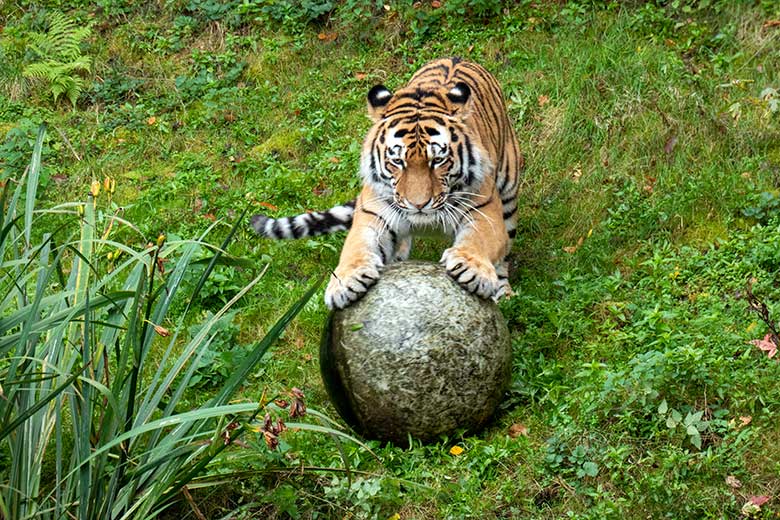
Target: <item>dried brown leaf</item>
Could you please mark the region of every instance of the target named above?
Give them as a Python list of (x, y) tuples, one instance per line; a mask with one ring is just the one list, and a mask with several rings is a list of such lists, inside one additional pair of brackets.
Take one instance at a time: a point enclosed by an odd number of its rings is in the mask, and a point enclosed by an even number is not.
[(771, 332), (770, 334), (766, 334), (764, 338), (762, 339), (751, 340), (749, 343), (757, 347), (761, 350), (767, 352), (768, 358), (773, 358), (777, 353), (778, 346), (774, 342)]
[(740, 488), (742, 485), (741, 481), (734, 476), (730, 475), (726, 477), (725, 481), (727, 485), (735, 489)]
[(748, 501), (757, 506), (760, 507), (766, 503), (770, 500), (770, 497), (765, 495), (762, 495), (758, 496), (753, 496), (749, 497)]
[(667, 155), (671, 155), (678, 142), (678, 138), (676, 134), (672, 134), (667, 140), (664, 146), (664, 151)]
[(508, 431), (508, 435), (512, 438), (517, 438), (521, 436), (528, 436), (528, 427), (521, 423), (515, 423), (509, 427)]

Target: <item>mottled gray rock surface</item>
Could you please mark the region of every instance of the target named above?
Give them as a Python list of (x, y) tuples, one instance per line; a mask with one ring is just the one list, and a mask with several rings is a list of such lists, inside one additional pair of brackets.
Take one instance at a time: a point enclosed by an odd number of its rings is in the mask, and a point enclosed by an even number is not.
[(410, 436), (428, 442), (459, 427), (474, 431), (488, 420), (501, 400), (509, 382), (511, 369), (511, 353), (508, 329), (497, 305), (465, 292), (436, 263), (404, 262), (390, 266), (362, 299), (348, 308), (333, 313), (323, 337), (320, 363), (325, 386), (339, 413), (359, 433), (366, 437), (405, 444)]

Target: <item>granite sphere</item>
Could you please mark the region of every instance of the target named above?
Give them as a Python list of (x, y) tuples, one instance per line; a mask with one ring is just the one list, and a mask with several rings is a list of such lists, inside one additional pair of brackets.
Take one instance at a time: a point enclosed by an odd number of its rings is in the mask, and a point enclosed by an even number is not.
[(437, 264), (418, 262), (392, 264), (361, 300), (330, 315), (321, 346), (320, 365), (324, 383), (331, 399), (342, 418), (357, 432), (367, 438), (406, 444), (410, 437), (429, 442), (461, 428), (474, 432), (489, 419), (502, 399), (511, 376), (511, 353), (509, 333), (503, 317), (496, 304), (466, 292)]

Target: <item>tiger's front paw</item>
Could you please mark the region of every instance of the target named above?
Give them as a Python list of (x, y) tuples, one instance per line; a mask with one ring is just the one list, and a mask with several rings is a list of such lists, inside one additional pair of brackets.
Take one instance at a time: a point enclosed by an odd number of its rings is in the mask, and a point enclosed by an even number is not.
[(325, 303), (329, 309), (342, 309), (360, 299), (370, 287), (374, 285), (379, 278), (380, 273), (377, 267), (372, 265), (364, 265), (359, 267), (348, 269), (337, 268), (330, 280), (325, 292)]
[(506, 288), (499, 281), (494, 266), (487, 260), (456, 247), (452, 247), (444, 251), (440, 262), (445, 268), (450, 276), (466, 290), (483, 298), (492, 298), (497, 299), (504, 295)]

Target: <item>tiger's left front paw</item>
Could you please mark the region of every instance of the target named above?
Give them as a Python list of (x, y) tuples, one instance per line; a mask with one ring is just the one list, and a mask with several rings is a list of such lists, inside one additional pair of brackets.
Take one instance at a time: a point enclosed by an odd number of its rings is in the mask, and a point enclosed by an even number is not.
[(497, 299), (504, 295), (506, 288), (499, 281), (494, 267), (490, 261), (456, 247), (452, 247), (444, 251), (440, 262), (445, 268), (450, 276), (466, 290), (486, 299), (490, 298)]

